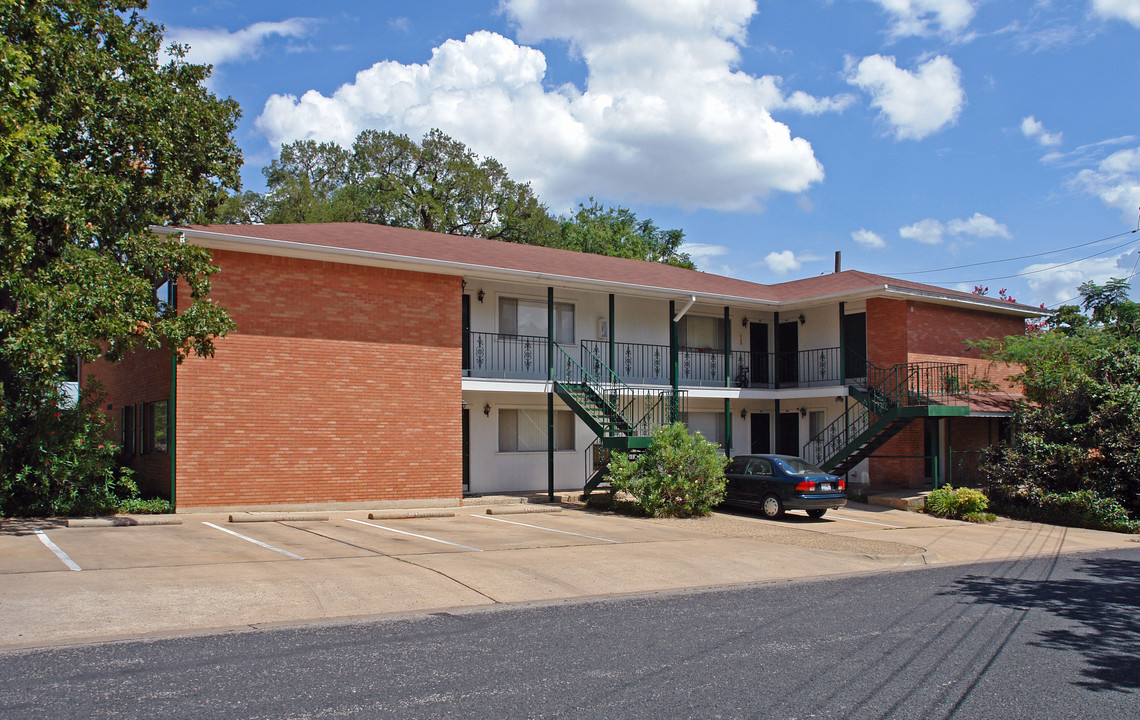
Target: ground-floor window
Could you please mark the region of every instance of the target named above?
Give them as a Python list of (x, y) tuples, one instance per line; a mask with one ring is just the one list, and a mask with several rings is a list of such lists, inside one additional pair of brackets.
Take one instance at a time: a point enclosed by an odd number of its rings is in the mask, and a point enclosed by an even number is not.
[(168, 406), (168, 401), (164, 400), (144, 404), (143, 430), (144, 428), (143, 449), (144, 454), (154, 453), (163, 454), (168, 452), (169, 419)]
[[(500, 409), (498, 413), (499, 433), (499, 452), (538, 452), (547, 450), (547, 414), (545, 410), (531, 409)], [(575, 427), (574, 414), (569, 411), (556, 410), (555, 415), (554, 441), (556, 451), (575, 451)]]

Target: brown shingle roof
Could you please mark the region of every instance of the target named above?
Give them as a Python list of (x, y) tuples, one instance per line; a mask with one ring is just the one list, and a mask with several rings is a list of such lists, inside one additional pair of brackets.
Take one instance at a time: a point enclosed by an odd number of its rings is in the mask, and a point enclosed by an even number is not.
[(566, 278), (660, 289), (686, 294), (726, 296), (772, 303), (804, 302), (818, 297), (883, 290), (885, 285), (900, 291), (929, 295), (952, 301), (958, 300), (1032, 316), (1036, 309), (992, 300), (974, 295), (857, 271), (846, 271), (771, 285), (767, 285), (651, 262), (603, 256), (572, 251), (363, 223), (314, 223), (309, 224), (235, 225), (189, 225), (185, 229), (215, 234), (296, 244), (314, 249), (328, 248), (459, 264), (472, 267), (560, 276)]

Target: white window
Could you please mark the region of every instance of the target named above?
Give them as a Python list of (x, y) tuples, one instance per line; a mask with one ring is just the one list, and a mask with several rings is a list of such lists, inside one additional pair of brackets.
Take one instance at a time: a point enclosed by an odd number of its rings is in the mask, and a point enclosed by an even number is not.
[[(500, 409), (498, 413), (499, 431), (499, 452), (545, 452), (547, 448), (547, 414), (545, 410), (518, 409)], [(575, 451), (575, 420), (573, 412), (557, 410), (555, 414), (555, 451)]]
[(680, 320), (678, 329), (680, 346), (686, 348), (714, 350), (723, 350), (725, 346), (724, 319), (722, 318), (695, 316), (686, 315)]
[(723, 412), (690, 412), (685, 416), (684, 421), (691, 433), (699, 432), (707, 440), (715, 443), (723, 448), (725, 444), (725, 416)]
[[(499, 333), (506, 335), (526, 335), (547, 337), (548, 308), (545, 302), (524, 299), (499, 297)], [(574, 304), (557, 301), (554, 305), (554, 341), (560, 344), (571, 345), (575, 343), (575, 331)]]

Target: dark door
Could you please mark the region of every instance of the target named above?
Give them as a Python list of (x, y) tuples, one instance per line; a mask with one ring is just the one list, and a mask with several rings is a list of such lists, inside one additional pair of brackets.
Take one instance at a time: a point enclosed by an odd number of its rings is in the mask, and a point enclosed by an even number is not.
[(749, 323), (750, 335), (750, 371), (749, 386), (767, 386), (770, 382), (769, 331), (767, 323)]
[(751, 452), (754, 454), (767, 454), (771, 453), (770, 415), (766, 413), (753, 413), (751, 416)]
[(867, 344), (866, 313), (854, 313), (843, 315), (844, 354), (845, 372), (847, 378), (860, 378), (866, 376), (866, 360)]
[(463, 492), (470, 492), (470, 412), (468, 408), (462, 408), (462, 447), (461, 451), (462, 459), (462, 476)]
[(462, 368), (464, 375), (470, 375), (470, 295), (464, 293), (462, 296)]
[(778, 351), (776, 359), (777, 367), (777, 381), (782, 385), (791, 385), (798, 384), (799, 379), (798, 366), (798, 321), (780, 323), (777, 328), (777, 347)]
[(800, 440), (799, 436), (800, 420), (798, 414), (794, 413), (779, 413), (777, 421), (778, 425), (776, 454), (800, 456)]

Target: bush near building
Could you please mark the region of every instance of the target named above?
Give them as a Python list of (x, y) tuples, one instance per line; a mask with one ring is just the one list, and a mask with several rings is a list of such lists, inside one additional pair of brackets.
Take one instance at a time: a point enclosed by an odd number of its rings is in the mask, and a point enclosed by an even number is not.
[(676, 423), (656, 429), (649, 449), (632, 459), (623, 454), (615, 452), (608, 467), (608, 479), (615, 492), (626, 492), (635, 498), (633, 507), (650, 517), (694, 517), (707, 515), (724, 499), (726, 458), (720, 454), (719, 447), (699, 434), (691, 434), (683, 423)]

